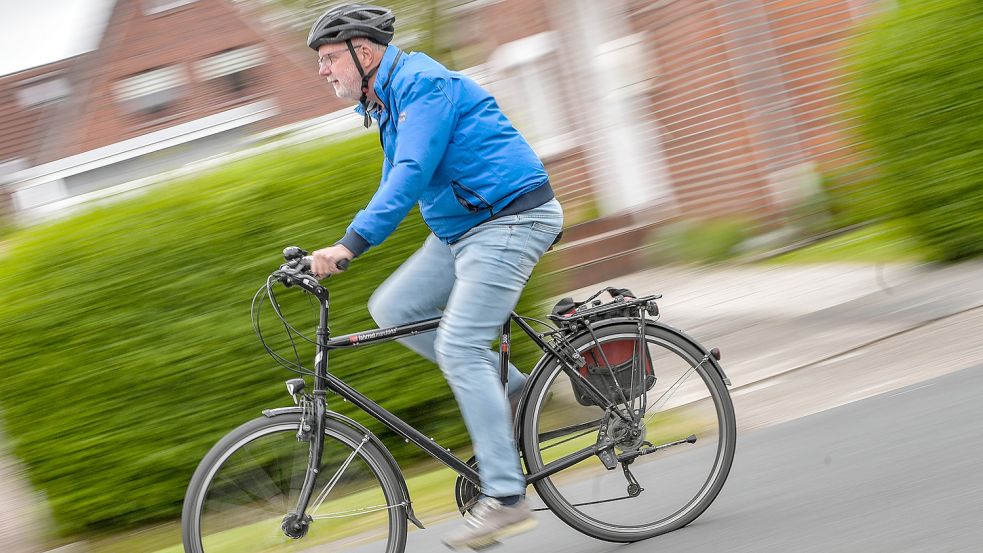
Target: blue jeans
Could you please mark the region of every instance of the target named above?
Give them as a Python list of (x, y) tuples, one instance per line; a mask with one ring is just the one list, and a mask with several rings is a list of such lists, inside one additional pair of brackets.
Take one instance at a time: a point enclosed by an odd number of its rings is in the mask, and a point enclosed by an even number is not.
[[(500, 379), (498, 353), (489, 348), (516, 304), (533, 268), (561, 230), (563, 218), (559, 203), (554, 199), (539, 207), (484, 223), (470, 230), (452, 245), (444, 244), (433, 235), (375, 291), (368, 303), (370, 314), (382, 328), (442, 315), (438, 331), (400, 339), (407, 347), (439, 365), (457, 400), (471, 439), (479, 465), (482, 493), (496, 497), (524, 494), (526, 487), (511, 429), (510, 407)], [(509, 364), (509, 395), (520, 392), (527, 377)]]

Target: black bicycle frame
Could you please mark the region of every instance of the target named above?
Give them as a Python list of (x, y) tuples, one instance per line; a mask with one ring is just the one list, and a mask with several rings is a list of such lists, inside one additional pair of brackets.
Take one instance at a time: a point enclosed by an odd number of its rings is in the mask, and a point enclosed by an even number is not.
[[(328, 290), (311, 279), (303, 278), (293, 281), (317, 298), (320, 306), (315, 363), (315, 384), (313, 393), (317, 403), (325, 401), (328, 390), (336, 393), (370, 415), (398, 435), (411, 442), (442, 463), (475, 484), (479, 484), (478, 472), (455, 456), (446, 449), (398, 417), (359, 392), (342, 380), (328, 372), (328, 359), (330, 350), (346, 349), (386, 342), (421, 333), (434, 331), (439, 327), (440, 317), (428, 319), (403, 325), (360, 332), (331, 338), (328, 324), (330, 309)], [(513, 312), (502, 328), (500, 346), (500, 367), (503, 385), (507, 382), (507, 376), (511, 338), (511, 323), (516, 323), (543, 351), (556, 357), (572, 375), (579, 375), (577, 371), (568, 365), (561, 354), (545, 341), (532, 327)], [(535, 474), (526, 474), (526, 484), (531, 484), (576, 464), (598, 453), (597, 446), (590, 446), (551, 462)], [(611, 404), (594, 386), (584, 378), (583, 382), (599, 405)]]

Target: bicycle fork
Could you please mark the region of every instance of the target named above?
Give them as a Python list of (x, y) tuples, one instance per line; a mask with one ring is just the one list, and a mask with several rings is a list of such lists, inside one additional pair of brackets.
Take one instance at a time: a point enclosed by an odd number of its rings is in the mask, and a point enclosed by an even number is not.
[[(308, 531), (313, 518), (307, 511), (309, 506), (322, 462), (325, 432), (326, 390), (325, 381), (328, 357), (326, 347), (326, 343), (330, 335), (327, 325), (329, 314), (328, 292), (325, 288), (318, 286), (312, 291), (319, 301), (319, 322), (317, 330), (317, 343), (315, 361), (316, 376), (312, 395), (303, 394), (304, 383), (303, 379), (295, 379), (287, 383), (288, 392), (293, 396), (295, 403), (302, 405), (302, 414), (297, 436), (299, 441), (307, 441), (310, 445), (307, 469), (295, 510), (284, 516), (281, 528), (287, 536), (296, 539), (302, 538)], [(318, 495), (323, 496), (330, 490), (330, 486)], [(324, 501), (320, 496), (318, 501)]]
[(299, 401), (303, 407), (302, 414), (297, 436), (299, 441), (308, 441), (310, 445), (310, 450), (305, 478), (301, 488), (296, 509), (283, 517), (281, 528), (288, 537), (298, 539), (305, 536), (313, 519), (307, 512), (317, 479), (323, 456), (325, 411), (326, 407), (324, 395), (316, 392), (314, 396), (306, 396)]

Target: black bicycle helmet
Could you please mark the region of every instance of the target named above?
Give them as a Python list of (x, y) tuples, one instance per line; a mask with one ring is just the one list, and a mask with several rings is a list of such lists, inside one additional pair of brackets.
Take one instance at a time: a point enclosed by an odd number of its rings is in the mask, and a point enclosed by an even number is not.
[(370, 108), (367, 95), (369, 90), (368, 82), (379, 66), (377, 66), (366, 72), (358, 58), (351, 39), (363, 37), (382, 45), (388, 45), (393, 38), (395, 17), (390, 9), (366, 4), (345, 4), (330, 9), (315, 22), (308, 37), (308, 46), (316, 51), (323, 45), (328, 43), (345, 42), (357, 69), (362, 78), (360, 104), (365, 111), (364, 125), (367, 129), (371, 125)]
[(383, 45), (388, 45), (393, 38), (395, 17), (391, 10), (382, 7), (365, 4), (345, 4), (330, 9), (319, 18), (312, 27), (307, 41), (310, 48), (317, 50), (322, 44), (346, 41), (353, 38), (364, 37)]

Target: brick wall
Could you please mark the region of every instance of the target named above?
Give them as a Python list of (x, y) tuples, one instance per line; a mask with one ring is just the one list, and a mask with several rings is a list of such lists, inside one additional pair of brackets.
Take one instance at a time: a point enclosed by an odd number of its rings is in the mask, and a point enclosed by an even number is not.
[(598, 216), (597, 208), (593, 197), (594, 191), (590, 185), (591, 179), (585, 151), (578, 148), (567, 152), (562, 155), (546, 159), (545, 165), (550, 177), (554, 191), (564, 207), (565, 217), (568, 224), (589, 220)]
[(24, 107), (19, 95), (23, 89), (46, 79), (68, 79), (68, 69), (71, 65), (79, 62), (80, 57), (75, 57), (55, 62), (42, 67), (33, 68), (0, 77), (0, 133), (0, 163), (10, 160), (22, 158), (30, 163), (35, 161), (45, 139), (45, 129), (58, 112), (59, 101), (50, 101)]
[[(77, 92), (75, 121), (57, 153), (57, 158), (79, 153), (264, 99), (275, 98), (280, 112), (262, 125), (266, 127), (281, 125), (342, 109), (346, 105), (334, 97), (333, 92), (317, 74), (313, 55), (302, 43), (292, 44), (282, 37), (264, 32), (226, 0), (199, 0), (160, 14), (144, 14), (140, 0), (120, 0), (109, 23), (101, 46), (88, 61), (90, 78)], [(155, 67), (179, 67), (188, 79), (180, 98), (161, 112), (151, 114), (127, 112), (114, 98), (114, 86), (123, 79)], [(244, 70), (238, 89), (226, 78), (199, 80), (193, 67), (196, 62), (227, 50), (261, 44), (266, 57), (266, 63)]]
[(662, 142), (678, 207), (689, 215), (708, 216), (739, 211), (765, 216), (771, 207), (766, 195), (761, 192), (765, 177), (757, 161), (754, 132), (750, 127), (740, 91), (740, 73), (735, 71), (723, 26), (709, 2), (677, 2), (654, 4), (650, 2), (632, 3), (633, 21), (636, 32), (644, 32), (652, 44), (651, 51), (658, 64), (655, 86), (643, 115), (658, 122), (662, 132)]
[(870, 13), (874, 3), (863, 1), (812, 1), (777, 1), (764, 4), (776, 49), (776, 55), (785, 77), (785, 82), (805, 148), (824, 167), (834, 168), (844, 166), (859, 159), (855, 146), (858, 141), (855, 119), (848, 111), (849, 72), (844, 65), (847, 42), (855, 32), (855, 25), (861, 18)]
[[(661, 146), (661, 155), (638, 160), (641, 165), (664, 163), (671, 185), (676, 215), (701, 218), (729, 214), (747, 215), (764, 224), (789, 220), (790, 197), (807, 193), (801, 190), (803, 175), (815, 177), (840, 170), (860, 160), (855, 120), (848, 106), (849, 76), (845, 63), (845, 46), (862, 19), (878, 8), (877, 0), (625, 0), (611, 5), (608, 13), (623, 20), (629, 31), (643, 35), (650, 82), (644, 97), (633, 100), (630, 109), (649, 124), (645, 128), (651, 143)], [(558, 0), (506, 0), (478, 10), (485, 41), (496, 45), (547, 29), (557, 30), (568, 50), (577, 38), (578, 26), (568, 7)], [(598, 174), (591, 174), (589, 161), (602, 153), (593, 146), (597, 129), (586, 128), (575, 116), (570, 118), (581, 145), (570, 152), (567, 163), (554, 163), (550, 169), (562, 200), (581, 208), (586, 192), (605, 186)], [(565, 90), (574, 97), (585, 85), (584, 64), (564, 63)], [(569, 99), (558, 98), (558, 106)]]

